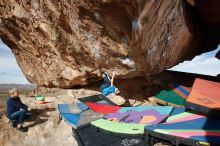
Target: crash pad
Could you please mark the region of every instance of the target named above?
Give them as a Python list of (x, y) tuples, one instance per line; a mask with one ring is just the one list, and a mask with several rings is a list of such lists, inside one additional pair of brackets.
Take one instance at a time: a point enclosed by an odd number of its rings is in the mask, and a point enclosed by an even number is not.
[(106, 104), (111, 105), (117, 105), (115, 103), (110, 100), (106, 97), (101, 94), (97, 94), (99, 95), (85, 96), (87, 97), (78, 98), (79, 101), (83, 103), (89, 102), (98, 103)]
[(107, 132), (103, 130), (101, 130), (92, 125), (89, 125), (84, 127), (76, 129), (72, 128), (72, 134), (77, 141), (79, 146), (145, 146), (144, 135), (126, 135), (109, 132)]
[(191, 89), (188, 87), (184, 87), (186, 86), (179, 85), (175, 83), (170, 83), (168, 86), (169, 88), (165, 90), (160, 91), (160, 93), (159, 93), (155, 96), (154, 101), (156, 101), (156, 102), (164, 105), (168, 105), (176, 107), (183, 107), (184, 104), (186, 99), (189, 95)]
[(122, 123), (118, 123), (103, 119), (98, 119), (100, 120), (93, 121), (91, 124), (104, 130), (116, 133), (131, 134), (143, 134), (144, 132), (144, 126), (139, 124), (134, 124)]
[(215, 144), (220, 145), (220, 128), (219, 123), (220, 121), (213, 119), (209, 118), (205, 115), (200, 114), (190, 111), (186, 112), (185, 112), (175, 115), (172, 116), (167, 119), (166, 123), (155, 125), (145, 126), (145, 131), (148, 137), (154, 137), (168, 141), (172, 143), (184, 144), (189, 145), (206, 145)]
[(111, 132), (122, 134), (143, 134), (145, 125), (153, 124), (157, 124), (165, 120), (171, 112), (173, 108), (170, 106), (141, 106), (137, 107), (124, 107), (114, 113), (105, 115), (103, 119), (100, 119), (91, 123), (93, 125), (106, 131)]
[(95, 112), (91, 110), (88, 110), (84, 111), (79, 114), (63, 113), (61, 113), (61, 116), (64, 121), (70, 124), (73, 128), (77, 128), (85, 126), (89, 124), (93, 121), (99, 119), (103, 117), (103, 115)]
[(122, 108), (120, 106), (116, 106), (103, 104), (90, 102), (86, 102), (86, 105), (91, 109), (96, 112), (103, 114), (107, 114), (116, 112)]
[(84, 103), (78, 102), (80, 103), (65, 104), (58, 104), (58, 111), (61, 113), (70, 113), (77, 114), (84, 111), (88, 109), (88, 105), (87, 107)]
[(125, 123), (133, 123), (146, 125), (149, 124), (157, 124), (165, 120), (168, 116), (172, 110), (172, 107), (168, 106), (141, 106), (137, 107), (124, 107), (120, 110), (117, 112), (110, 114), (104, 116), (105, 119), (116, 122)]
[(206, 80), (197, 78), (194, 82), (191, 93), (190, 94), (186, 101), (185, 106), (187, 108), (200, 112), (205, 113), (211, 116), (215, 117), (219, 117), (220, 115), (220, 83)]

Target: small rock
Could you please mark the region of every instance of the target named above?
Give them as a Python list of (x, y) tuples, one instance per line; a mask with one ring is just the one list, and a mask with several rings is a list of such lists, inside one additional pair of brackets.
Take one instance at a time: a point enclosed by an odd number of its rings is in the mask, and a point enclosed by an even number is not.
[(152, 105), (158, 105), (156, 100), (155, 97), (149, 97), (148, 99)]
[(143, 102), (133, 99), (129, 99), (129, 102), (131, 106), (138, 106), (143, 104)]
[(116, 95), (112, 93), (112, 94), (107, 95), (109, 96), (105, 96), (110, 100), (117, 105), (123, 105), (125, 103), (125, 99), (121, 96), (120, 95)]
[(9, 119), (4, 115), (1, 117), (3, 122), (8, 123), (9, 123)]

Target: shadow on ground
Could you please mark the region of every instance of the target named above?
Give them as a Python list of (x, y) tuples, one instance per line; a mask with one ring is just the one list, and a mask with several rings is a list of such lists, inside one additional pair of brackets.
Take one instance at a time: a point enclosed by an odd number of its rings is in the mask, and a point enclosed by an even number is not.
[(32, 116), (31, 118), (26, 120), (28, 122), (34, 122), (28, 125), (27, 124), (27, 128), (31, 128), (37, 125), (39, 125), (44, 123), (49, 120), (48, 119), (49, 115), (48, 117), (47, 112), (55, 111), (57, 109), (53, 108), (46, 108), (42, 109), (34, 109), (31, 111), (32, 115)]

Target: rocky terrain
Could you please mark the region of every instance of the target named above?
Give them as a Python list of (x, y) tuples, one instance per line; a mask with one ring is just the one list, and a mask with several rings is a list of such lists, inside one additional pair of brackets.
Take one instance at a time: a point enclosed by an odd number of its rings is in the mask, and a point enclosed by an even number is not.
[[(5, 117), (4, 112), (0, 112), (0, 146), (46, 146), (44, 145), (59, 146), (61, 145), (66, 146), (77, 146), (77, 142), (72, 135), (71, 130), (71, 126), (63, 122), (58, 123), (58, 119), (57, 104), (62, 103), (72, 103), (77, 101), (77, 98), (84, 97), (97, 94), (100, 94), (99, 89), (100, 84), (94, 84), (87, 86), (77, 88), (73, 89), (66, 89), (52, 88), (38, 87), (35, 91), (38, 93), (30, 93), (29, 96), (21, 96), (22, 101), (28, 105), (33, 108), (32, 115), (33, 113), (33, 118), (25, 123), (25, 126), (29, 127), (29, 131), (26, 133), (21, 133), (17, 131), (9, 126), (8, 121)], [(143, 78), (138, 78), (126, 80), (118, 80), (116, 83), (127, 101), (126, 105), (131, 106), (146, 105), (155, 104), (150, 102), (147, 98), (151, 96), (156, 94), (161, 88), (165, 87), (168, 83), (172, 82), (176, 82), (188, 86), (192, 86), (194, 79), (199, 77), (200, 78), (216, 81), (220, 81), (220, 78), (208, 76), (192, 74), (173, 72), (167, 71), (169, 72), (164, 72), (158, 76), (152, 76), (151, 78), (155, 83), (152, 83), (152, 88), (148, 87), (148, 82), (151, 82), (151, 79), (147, 80)], [(36, 102), (32, 96), (36, 94), (41, 95), (46, 95), (46, 104), (36, 104)], [(159, 143), (154, 146), (166, 146), (166, 145)], [(132, 84), (134, 86), (129, 86)], [(141, 89), (140, 86), (137, 85), (141, 85)], [(154, 89), (156, 90), (149, 90)]]
[[(53, 146), (79, 146), (76, 140), (72, 134), (71, 126), (63, 121), (59, 121), (59, 115), (57, 109), (57, 104), (62, 103), (72, 103), (77, 101), (77, 98), (94, 95), (101, 93), (92, 89), (85, 88), (79, 89), (64, 89), (66, 90), (59, 89), (55, 89), (39, 88), (38, 90), (39, 94), (47, 95), (46, 98), (46, 104), (37, 104), (33, 97), (25, 96), (21, 96), (21, 100), (30, 107), (32, 108), (33, 117), (25, 122), (24, 126), (28, 127), (28, 132), (24, 133), (19, 132), (15, 129), (10, 127), (9, 123), (7, 118), (6, 118), (4, 113), (0, 113), (0, 146), (44, 146), (48, 145)], [(130, 104), (133, 104), (133, 106), (142, 104), (145, 105), (149, 104), (149, 102), (144, 103), (140, 101), (134, 100), (130, 100)], [(154, 146), (167, 146), (159, 143)]]
[(21, 133), (17, 131), (9, 126), (8, 121), (2, 113), (0, 121), (0, 146), (43, 146), (47, 145), (54, 146), (77, 146), (77, 142), (73, 137), (71, 131), (71, 126), (67, 124), (62, 121), (58, 123), (59, 119), (59, 115), (57, 111), (57, 103), (71, 103), (76, 101), (76, 97), (82, 97), (86, 95), (93, 95), (98, 93), (95, 91), (83, 89), (79, 90), (56, 90), (52, 90), (55, 92), (51, 93), (44, 90), (44, 93), (48, 92), (46, 93), (51, 96), (46, 96), (46, 104), (41, 105), (37, 104), (33, 97), (21, 96), (21, 100), (32, 108), (33, 108), (32, 112), (33, 116), (32, 119), (28, 120), (25, 124), (29, 129), (27, 133)]
[[(180, 81), (177, 83), (185, 83), (190, 86), (195, 77), (190, 77), (183, 75), (168, 74), (163, 71), (185, 60), (190, 59), (203, 52), (215, 49), (220, 41), (220, 0), (105, 0), (13, 0), (0, 0), (0, 37), (4, 43), (10, 47), (16, 58), (17, 62), (27, 79), (38, 86), (38, 94), (46, 95), (46, 104), (42, 105), (36, 104), (33, 98), (25, 96), (21, 97), (23, 101), (32, 107), (34, 116), (32, 120), (24, 124), (29, 127), (28, 133), (19, 133), (10, 127), (2, 112), (0, 120), (0, 145), (7, 146), (42, 146), (47, 145), (56, 146), (65, 145), (63, 146), (78, 145), (71, 134), (71, 127), (62, 122), (58, 124), (58, 114), (56, 107), (58, 103), (70, 103), (75, 102), (76, 98), (92, 95), (100, 93), (98, 88), (101, 84), (102, 72), (105, 71), (111, 75), (114, 71), (116, 75), (115, 85), (120, 89), (123, 96), (126, 100), (126, 105), (133, 106), (142, 104), (146, 105), (150, 104), (147, 98), (153, 95), (168, 83), (172, 81)], [(216, 57), (220, 58), (220, 51)], [(92, 83), (96, 83), (94, 87)]]
[[(21, 100), (33, 109), (32, 111), (33, 117), (24, 124), (29, 129), (27, 133), (21, 133), (10, 127), (8, 120), (5, 116), (4, 112), (0, 112), (0, 146), (44, 146), (48, 145), (53, 146), (78, 146), (77, 142), (72, 135), (71, 126), (64, 122), (59, 120), (59, 115), (57, 109), (57, 104), (62, 103), (72, 103), (77, 101), (77, 98), (94, 95), (99, 94), (101, 92), (95, 91), (93, 87), (84, 88), (80, 89), (64, 89), (64, 90), (56, 88), (52, 89), (45, 88), (39, 87), (37, 91), (39, 95), (46, 95), (46, 104), (37, 104), (33, 97), (21, 95)], [(131, 104), (135, 105), (139, 104), (144, 104), (143, 102), (135, 100), (129, 100)], [(150, 103), (146, 102), (145, 105)], [(29, 94), (32, 95), (34, 94)]]
[(170, 0), (163, 1), (149, 0), (82, 0), (78, 1), (72, 0), (40, 0), (30, 1), (0, 0), (0, 37), (12, 50), (16, 57), (18, 63), (26, 77), (31, 82), (42, 86), (68, 88), (79, 85), (84, 85), (101, 80), (101, 71), (106, 71), (111, 74), (113, 70), (118, 78), (130, 78), (138, 76), (146, 76), (159, 73), (166, 69), (171, 67), (202, 52), (215, 49), (220, 39), (219, 30), (220, 22), (220, 17), (219, 0), (213, 0), (209, 1), (203, 0), (180, 0), (176, 1)]

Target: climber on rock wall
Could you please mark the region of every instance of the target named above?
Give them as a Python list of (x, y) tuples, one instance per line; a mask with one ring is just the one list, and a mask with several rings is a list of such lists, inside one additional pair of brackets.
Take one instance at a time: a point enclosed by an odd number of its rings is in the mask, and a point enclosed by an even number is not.
[(113, 75), (111, 79), (110, 78), (106, 72), (104, 73), (103, 74), (103, 78), (105, 83), (100, 87), (101, 90), (104, 96), (106, 96), (112, 93), (116, 94), (116, 95), (120, 93), (121, 92), (117, 89), (119, 88), (117, 88), (113, 85), (115, 73), (113, 73)]

